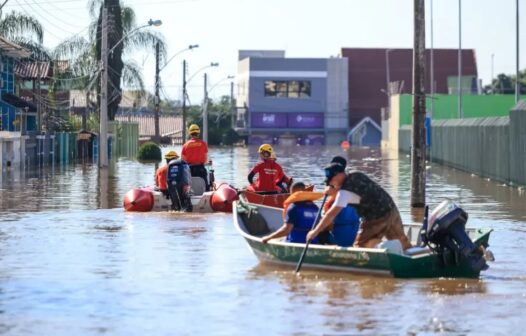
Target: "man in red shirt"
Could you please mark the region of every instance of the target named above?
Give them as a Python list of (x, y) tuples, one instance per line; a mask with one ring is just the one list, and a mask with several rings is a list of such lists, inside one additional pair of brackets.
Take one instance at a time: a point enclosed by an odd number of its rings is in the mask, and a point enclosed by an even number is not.
[(199, 125), (193, 124), (189, 127), (188, 132), (192, 139), (189, 140), (183, 145), (181, 155), (183, 160), (184, 160), (189, 164), (192, 176), (200, 177), (204, 179), (206, 186), (206, 190), (209, 191), (210, 187), (208, 179), (208, 173), (204, 165), (208, 162), (208, 148), (207, 143), (199, 139), (200, 130)]
[(166, 153), (164, 157), (166, 161), (166, 164), (157, 169), (155, 176), (155, 184), (158, 189), (166, 196), (168, 196), (167, 176), (168, 164), (171, 160), (178, 159), (179, 157), (175, 150), (174, 152), (173, 150)]
[[(256, 192), (268, 194), (279, 193), (282, 189), (278, 186), (283, 182), (284, 174), (281, 166), (270, 158), (273, 151), (272, 147), (268, 144), (264, 144), (259, 147), (258, 151), (262, 162), (258, 163), (253, 167), (248, 176), (248, 181)], [(257, 173), (259, 178), (254, 182), (254, 178)]]

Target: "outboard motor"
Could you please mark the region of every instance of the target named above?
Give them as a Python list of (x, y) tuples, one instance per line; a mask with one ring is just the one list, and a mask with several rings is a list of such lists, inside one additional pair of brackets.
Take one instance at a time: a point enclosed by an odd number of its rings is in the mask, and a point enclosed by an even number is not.
[(177, 159), (169, 162), (168, 166), (167, 179), (168, 190), (172, 203), (172, 210), (191, 212), (192, 210), (192, 205), (190, 196), (191, 178), (190, 168), (186, 161), (181, 159)]
[(479, 272), (488, 268), (482, 250), (477, 247), (471, 240), (466, 232), (465, 227), (468, 217), (467, 213), (455, 203), (451, 201), (444, 201), (432, 211), (428, 224), (427, 233), (423, 240), (425, 242), (435, 250), (443, 254), (448, 250), (454, 253), (457, 262), (459, 258), (466, 261), (474, 272)]

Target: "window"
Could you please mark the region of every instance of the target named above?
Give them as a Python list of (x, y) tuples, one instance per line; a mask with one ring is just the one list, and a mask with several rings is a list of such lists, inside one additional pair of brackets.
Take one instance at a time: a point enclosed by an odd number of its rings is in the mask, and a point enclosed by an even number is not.
[(270, 80), (264, 82), (264, 93), (265, 97), (295, 98), (309, 98), (311, 95), (311, 81), (298, 81), (294, 80), (288, 81), (276, 81)]

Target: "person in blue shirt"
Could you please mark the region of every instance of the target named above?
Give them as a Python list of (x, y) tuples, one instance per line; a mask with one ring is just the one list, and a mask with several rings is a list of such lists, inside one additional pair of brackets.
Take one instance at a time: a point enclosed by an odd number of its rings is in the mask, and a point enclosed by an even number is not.
[[(262, 243), (267, 243), (269, 240), (286, 236), (288, 242), (299, 243), (306, 243), (306, 238), (307, 232), (311, 229), (319, 209), (318, 206), (308, 199), (302, 200), (302, 197), (295, 197), (297, 200), (284, 209), (285, 214), (284, 223), (280, 228), (271, 234), (262, 238)], [(305, 191), (305, 184), (301, 182), (297, 182), (292, 185), (292, 194), (291, 197), (296, 193), (303, 192)], [(310, 242), (313, 243), (318, 243), (317, 238)]]
[[(334, 244), (345, 247), (352, 246), (356, 238), (360, 224), (360, 219), (358, 214), (356, 208), (351, 205), (347, 205), (333, 220), (332, 227), (330, 231), (329, 242), (330, 244)], [(336, 163), (346, 167), (347, 163), (346, 159), (340, 156), (335, 156), (331, 161), (331, 163)], [(324, 215), (331, 208), (335, 200), (335, 197), (331, 197), (326, 203), (324, 207)]]

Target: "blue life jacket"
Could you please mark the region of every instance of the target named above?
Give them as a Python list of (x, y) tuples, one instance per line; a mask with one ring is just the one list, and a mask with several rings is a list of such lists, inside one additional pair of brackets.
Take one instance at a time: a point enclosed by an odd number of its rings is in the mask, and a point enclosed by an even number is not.
[[(319, 209), (317, 205), (310, 201), (303, 202), (299, 202), (291, 204), (288, 208), (286, 216), (285, 221), (287, 223), (293, 224), (293, 228), (287, 237), (287, 241), (297, 243), (306, 243), (306, 235), (311, 229)], [(315, 237), (311, 243), (318, 243), (318, 241)]]
[(360, 219), (356, 210), (353, 206), (349, 205), (340, 211), (340, 212), (335, 218), (333, 222), (333, 228), (331, 232), (330, 239), (330, 243), (345, 247), (352, 246), (354, 242), (359, 229), (360, 223)]

